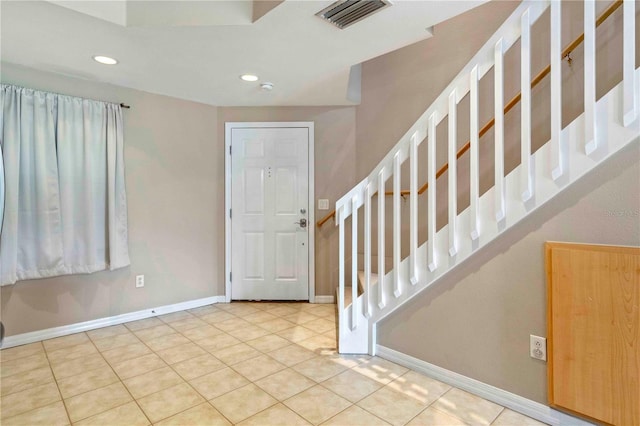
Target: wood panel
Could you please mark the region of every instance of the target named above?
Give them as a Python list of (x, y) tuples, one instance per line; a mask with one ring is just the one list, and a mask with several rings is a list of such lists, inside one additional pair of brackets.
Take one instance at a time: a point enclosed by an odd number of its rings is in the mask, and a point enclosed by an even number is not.
[(546, 243), (546, 256), (548, 307), (548, 371), (549, 401), (551, 405), (603, 422), (616, 425), (640, 425), (640, 248), (587, 245), (559, 243)]

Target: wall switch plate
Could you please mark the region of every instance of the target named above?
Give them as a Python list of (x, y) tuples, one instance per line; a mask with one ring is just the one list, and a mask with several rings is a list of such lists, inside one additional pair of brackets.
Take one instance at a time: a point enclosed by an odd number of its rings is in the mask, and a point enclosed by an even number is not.
[(547, 353), (546, 338), (534, 335), (530, 335), (530, 356), (535, 359), (546, 361), (547, 359)]
[(139, 288), (144, 287), (144, 275), (137, 275), (136, 278), (135, 282), (136, 288)]
[(318, 199), (318, 210), (328, 210), (329, 208), (329, 200), (327, 199)]

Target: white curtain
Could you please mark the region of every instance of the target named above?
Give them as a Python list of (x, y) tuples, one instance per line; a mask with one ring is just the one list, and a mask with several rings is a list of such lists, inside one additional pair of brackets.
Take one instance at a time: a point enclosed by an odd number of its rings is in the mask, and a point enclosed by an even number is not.
[(124, 177), (123, 134), (122, 112), (119, 105), (44, 92), (2, 84), (0, 95), (0, 143), (4, 172), (5, 207), (0, 238), (0, 285), (11, 284), (21, 280), (120, 268), (129, 265), (126, 197)]

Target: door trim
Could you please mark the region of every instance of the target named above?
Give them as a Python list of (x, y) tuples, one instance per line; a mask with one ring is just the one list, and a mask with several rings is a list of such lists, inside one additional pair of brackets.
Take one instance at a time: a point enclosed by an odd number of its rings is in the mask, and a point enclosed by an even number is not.
[(225, 299), (227, 303), (231, 301), (231, 287), (232, 283), (230, 279), (232, 261), (231, 242), (231, 220), (230, 216), (231, 202), (231, 156), (230, 152), (231, 142), (231, 130), (239, 128), (307, 128), (309, 140), (308, 153), (308, 198), (309, 214), (308, 218), (309, 244), (308, 274), (309, 298), (309, 303), (315, 303), (315, 229), (314, 160), (314, 122), (225, 122), (225, 129), (225, 242)]

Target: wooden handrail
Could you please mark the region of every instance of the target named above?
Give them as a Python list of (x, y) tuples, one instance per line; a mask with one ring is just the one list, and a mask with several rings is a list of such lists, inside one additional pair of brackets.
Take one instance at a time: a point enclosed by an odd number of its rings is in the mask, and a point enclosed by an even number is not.
[[(622, 5), (623, 0), (616, 0), (596, 19), (596, 28), (602, 24), (610, 15)], [(566, 46), (562, 53), (562, 59), (568, 58), (572, 51), (580, 45), (584, 40), (584, 33), (583, 33)], [(551, 66), (548, 65), (531, 80), (531, 89), (536, 86), (551, 72)], [(517, 93), (505, 106), (504, 111), (505, 115), (521, 101), (521, 93)], [(479, 131), (479, 138), (483, 136), (495, 125), (495, 119), (490, 119)], [(321, 227), (332, 218), (335, 217), (336, 211), (334, 210), (317, 222), (317, 226)], [(467, 141), (456, 154), (456, 159), (458, 159), (470, 149), (470, 141)], [(448, 169), (448, 163), (445, 163), (436, 173), (436, 179), (442, 176)], [(428, 183), (426, 183), (417, 190), (419, 195), (423, 194), (428, 188)], [(411, 190), (402, 190), (401, 195), (409, 195)], [(393, 191), (386, 191), (385, 196), (393, 195)], [(377, 195), (377, 192), (372, 195)]]

